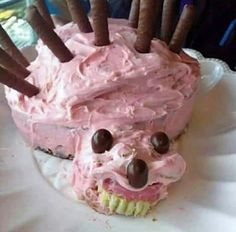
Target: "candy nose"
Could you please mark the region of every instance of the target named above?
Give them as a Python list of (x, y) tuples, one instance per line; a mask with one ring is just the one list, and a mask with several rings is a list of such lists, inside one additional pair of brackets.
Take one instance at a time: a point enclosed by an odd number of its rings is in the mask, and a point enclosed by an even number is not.
[(146, 184), (148, 180), (148, 167), (145, 161), (144, 161), (140, 159), (134, 159), (128, 164), (127, 171), (127, 177), (130, 185), (135, 188), (141, 188), (146, 185)]

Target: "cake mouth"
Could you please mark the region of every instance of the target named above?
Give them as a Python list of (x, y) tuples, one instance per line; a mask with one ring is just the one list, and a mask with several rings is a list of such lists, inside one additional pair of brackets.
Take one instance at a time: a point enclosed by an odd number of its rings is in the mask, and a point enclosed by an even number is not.
[[(160, 183), (155, 184), (146, 188), (139, 196), (136, 192), (128, 191), (123, 188), (117, 183), (110, 180), (105, 180), (103, 186), (97, 183), (85, 190), (83, 195), (82, 199), (86, 201), (94, 210), (107, 215), (117, 214), (126, 216), (143, 217), (147, 215), (159, 201), (167, 197), (167, 186)], [(120, 189), (113, 188), (112, 190), (111, 186), (115, 186)], [(157, 191), (151, 191), (155, 189)]]
[(102, 185), (98, 185), (96, 189), (97, 195), (97, 204), (100, 205), (96, 208), (101, 208), (109, 214), (114, 214), (114, 213), (127, 216), (142, 217), (146, 216), (153, 207), (162, 199), (166, 198), (167, 194), (166, 186), (164, 184), (158, 183), (148, 186), (143, 190), (139, 192), (134, 192), (126, 189), (121, 186), (116, 182), (110, 179), (106, 179)]

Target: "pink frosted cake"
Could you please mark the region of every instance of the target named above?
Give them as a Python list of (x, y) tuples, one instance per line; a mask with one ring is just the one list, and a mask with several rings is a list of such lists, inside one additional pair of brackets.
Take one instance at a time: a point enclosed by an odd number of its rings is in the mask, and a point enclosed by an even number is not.
[(14, 121), (28, 144), (35, 149), (39, 148), (59, 157), (73, 159), (73, 166), (71, 183), (79, 198), (84, 200), (92, 207), (100, 212), (108, 214), (115, 213), (127, 215), (143, 216), (160, 200), (167, 196), (167, 186), (181, 178), (185, 170), (185, 163), (182, 157), (173, 149), (169, 140), (174, 138), (181, 134), (190, 120), (199, 79), (199, 63), (182, 52), (178, 54), (172, 52), (164, 41), (156, 39), (152, 40), (149, 53), (140, 53), (134, 47), (137, 35), (137, 30), (129, 26), (128, 20), (109, 20), (110, 45), (104, 46), (94, 46), (94, 33), (81, 33), (75, 23), (71, 23), (55, 28), (56, 32), (73, 55), (73, 59), (68, 62), (62, 63), (40, 39), (36, 47), (38, 55), (28, 68), (30, 73), (25, 80), (38, 87), (40, 92), (32, 97), (28, 97), (10, 88), (6, 88), (6, 97), (11, 108)]

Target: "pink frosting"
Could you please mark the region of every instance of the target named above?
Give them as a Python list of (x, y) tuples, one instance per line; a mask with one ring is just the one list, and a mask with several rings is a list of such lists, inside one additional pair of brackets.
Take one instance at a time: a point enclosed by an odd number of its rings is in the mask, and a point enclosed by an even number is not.
[[(170, 52), (165, 43), (157, 39), (152, 40), (150, 53), (144, 54), (138, 53), (133, 47), (136, 37), (136, 30), (128, 26), (126, 20), (109, 20), (109, 26), (111, 45), (103, 47), (97, 47), (93, 45), (94, 37), (93, 33), (79, 33), (76, 25), (72, 23), (56, 28), (56, 31), (74, 55), (73, 60), (62, 64), (40, 40), (37, 46), (38, 56), (30, 66), (31, 74), (27, 77), (28, 81), (40, 88), (40, 93), (36, 96), (29, 98), (6, 87), (6, 97), (13, 112), (14, 120), (26, 138), (31, 141), (32, 146), (43, 145), (53, 149), (58, 145), (63, 143), (66, 151), (70, 151), (75, 154), (72, 184), (82, 199), (87, 197), (89, 189), (95, 188), (96, 183), (101, 185), (108, 179), (116, 181), (120, 186), (128, 191), (143, 191), (153, 184), (160, 183), (165, 186), (180, 179), (185, 169), (185, 162), (179, 154), (172, 150), (167, 155), (159, 156), (153, 151), (149, 143), (150, 135), (157, 130), (165, 130), (171, 138), (176, 136), (184, 129), (190, 118), (194, 99), (199, 80), (199, 66), (197, 61), (182, 53), (178, 55)], [(127, 165), (134, 156), (146, 160), (149, 168), (149, 176), (147, 184), (141, 189), (132, 188), (128, 183), (125, 172)], [(115, 139), (114, 145), (110, 151), (103, 154), (94, 154), (91, 149), (90, 142), (93, 132), (100, 128), (105, 128), (111, 131)], [(45, 137), (43, 133), (49, 133), (54, 130), (55, 136)]]

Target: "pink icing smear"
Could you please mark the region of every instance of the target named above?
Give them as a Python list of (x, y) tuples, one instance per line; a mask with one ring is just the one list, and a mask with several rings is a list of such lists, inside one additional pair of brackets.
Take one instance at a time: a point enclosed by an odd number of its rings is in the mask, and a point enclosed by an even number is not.
[[(179, 56), (171, 52), (165, 43), (157, 39), (152, 39), (151, 52), (146, 54), (138, 53), (134, 48), (134, 43), (136, 39), (136, 30), (129, 27), (126, 20), (109, 20), (109, 26), (111, 45), (103, 47), (95, 47), (93, 33), (80, 33), (74, 22), (56, 28), (56, 32), (74, 55), (73, 60), (62, 64), (40, 40), (36, 48), (39, 55), (30, 65), (31, 74), (27, 77), (28, 81), (40, 88), (40, 94), (31, 98), (6, 87), (6, 97), (13, 113), (13, 119), (28, 143), (33, 147), (39, 146), (50, 149), (54, 152), (59, 149), (66, 154), (75, 154), (72, 173), (72, 184), (79, 197), (94, 202), (98, 201), (95, 189), (98, 184), (111, 192), (118, 193), (126, 199), (145, 199), (150, 201), (165, 197), (167, 193), (166, 189), (169, 184), (179, 180), (185, 171), (185, 163), (182, 157), (171, 148), (169, 152), (161, 157), (153, 151), (149, 141), (152, 134), (157, 131), (165, 131), (171, 139), (180, 134), (189, 122), (199, 81), (199, 63), (182, 52)], [(126, 168), (129, 161), (135, 157), (145, 160), (149, 168), (149, 176), (147, 185), (140, 189), (134, 189), (128, 183), (126, 175)], [(94, 132), (101, 127), (110, 130), (114, 138), (114, 143), (111, 150), (102, 154), (94, 154), (91, 148), (91, 138)]]

